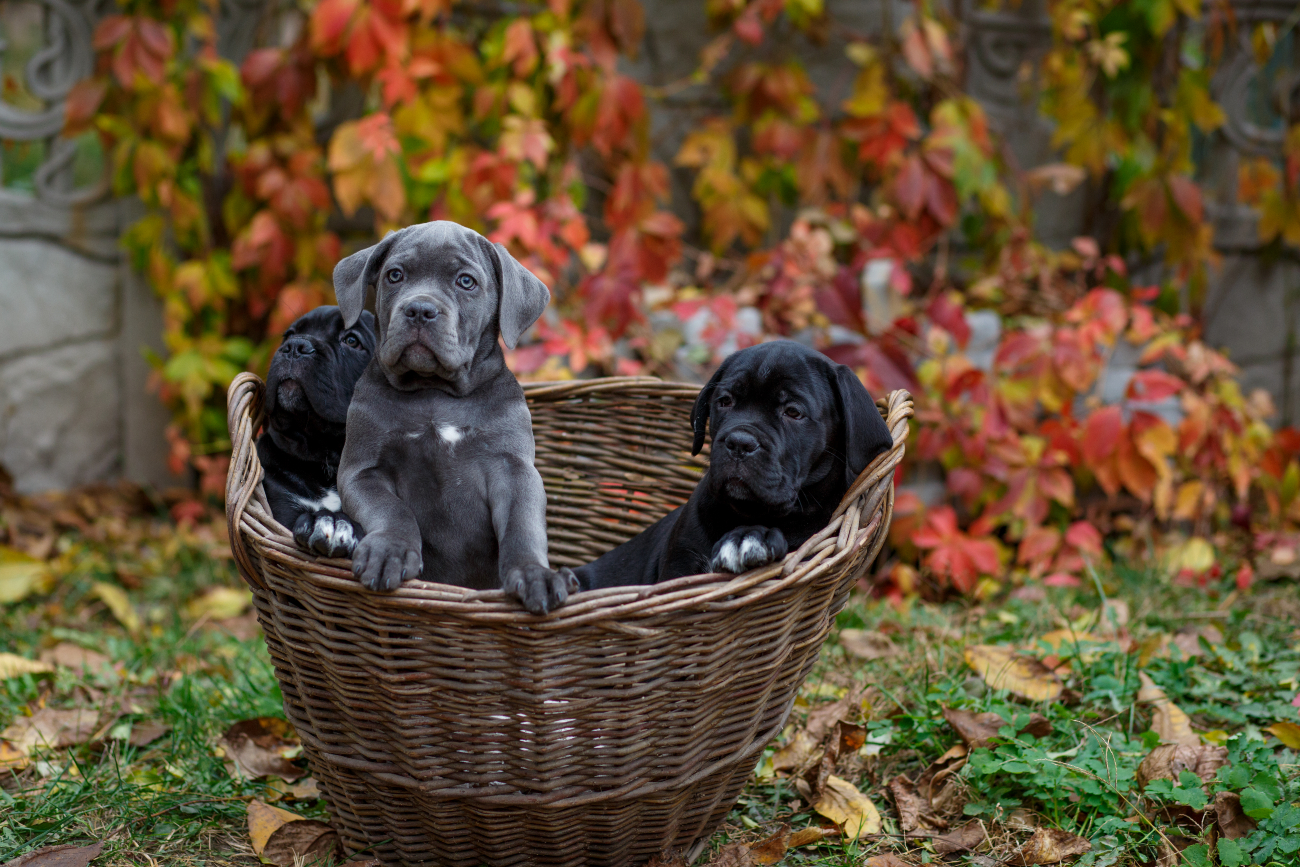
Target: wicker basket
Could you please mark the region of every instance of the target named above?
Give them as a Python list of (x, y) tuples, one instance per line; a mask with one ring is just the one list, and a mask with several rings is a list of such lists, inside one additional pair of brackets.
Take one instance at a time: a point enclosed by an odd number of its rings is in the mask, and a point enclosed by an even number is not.
[[(896, 444), (862, 473), (828, 527), (783, 561), (742, 575), (692, 575), (651, 587), (626, 587), (580, 593), (550, 616), (530, 616), (498, 591), (473, 591), (413, 580), (389, 596), (366, 592), (352, 579), (349, 562), (307, 556), (269, 513), (254, 441), (262, 421), (264, 385), (246, 373), (228, 391), (233, 453), (226, 504), (234, 556), (250, 586), (285, 702), (347, 849), (371, 851), (387, 864), (630, 866), (664, 850), (701, 848), (734, 805), (764, 746), (778, 734), (850, 588), (881, 547), (893, 510), (893, 473), (902, 457), (912, 399), (900, 390), (879, 403)], [(691, 457), (689, 415), (698, 387), (640, 377), (525, 386), (537, 438), (537, 464), (547, 488), (551, 565), (586, 563), (689, 498), (706, 460)]]

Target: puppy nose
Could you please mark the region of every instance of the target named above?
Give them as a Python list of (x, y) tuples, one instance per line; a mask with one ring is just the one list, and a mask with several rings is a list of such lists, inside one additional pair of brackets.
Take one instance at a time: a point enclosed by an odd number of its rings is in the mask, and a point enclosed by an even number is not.
[(734, 431), (727, 435), (725, 446), (736, 457), (745, 457), (757, 451), (760, 445), (757, 439), (752, 435), (743, 431)]
[(416, 324), (426, 324), (436, 319), (440, 313), (437, 307), (431, 302), (415, 301), (406, 306), (404, 313), (406, 318)]
[(294, 357), (310, 355), (315, 352), (315, 348), (311, 341), (304, 337), (295, 336), (288, 339), (281, 345), (281, 351), (286, 353), (290, 357)]

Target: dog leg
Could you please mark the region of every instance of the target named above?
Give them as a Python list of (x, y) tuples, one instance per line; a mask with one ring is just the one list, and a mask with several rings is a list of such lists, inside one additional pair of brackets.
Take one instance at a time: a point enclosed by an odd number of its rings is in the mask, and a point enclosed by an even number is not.
[(788, 551), (786, 539), (780, 529), (757, 526), (742, 526), (729, 531), (720, 538), (713, 548), (710, 565), (711, 571), (741, 573), (770, 563), (785, 557)]
[(335, 511), (323, 510), (301, 514), (294, 525), (293, 532), (296, 543), (302, 548), (326, 557), (338, 558), (351, 556), (357, 544), (360, 534), (345, 514)]
[(545, 520), (545, 493), (541, 478), (532, 463), (523, 459), (512, 457), (504, 461), (505, 466), (488, 479), (489, 505), (498, 543), (501, 586), (506, 593), (517, 598), (528, 611), (535, 614), (544, 614), (564, 604), (569, 594), (579, 590), (579, 581), (570, 569), (551, 570), (548, 565)]
[(423, 568), (421, 534), (414, 514), (394, 493), (392, 483), (374, 468), (355, 472), (347, 481), (340, 479), (340, 491), (345, 509), (365, 531), (365, 535), (357, 544), (353, 553), (353, 573), (366, 588), (377, 591), (395, 590), (404, 580), (420, 577)]

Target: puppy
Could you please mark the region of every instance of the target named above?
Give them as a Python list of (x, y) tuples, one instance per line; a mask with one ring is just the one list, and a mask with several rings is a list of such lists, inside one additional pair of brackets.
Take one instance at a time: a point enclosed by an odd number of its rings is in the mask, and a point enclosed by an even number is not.
[(352, 559), (354, 575), (370, 590), (391, 590), (413, 577), (477, 589), (503, 588), (533, 613), (544, 613), (562, 604), (577, 585), (571, 571), (548, 568), (544, 487), (534, 464), (535, 445), (523, 390), (506, 366), (498, 337), (511, 349), (549, 303), (549, 290), (502, 247), (453, 222), (433, 222), (408, 227), (341, 261), (333, 272), (336, 292), (345, 323), (357, 322), (372, 288), (376, 290), (378, 349), (358, 384), (347, 418), (347, 435), (338, 475), (343, 508), (366, 529)]
[(274, 518), (292, 531), (297, 545), (326, 557), (343, 557), (351, 555), (360, 534), (343, 512), (335, 480), (344, 443), (346, 416), (356, 382), (370, 361), (375, 347), (374, 315), (367, 313), (346, 326), (338, 307), (324, 305), (300, 317), (284, 333), (282, 343), (271, 362), (266, 385), (266, 427), (256, 446), (264, 471), (264, 489)]
[(743, 572), (777, 560), (824, 527), (853, 481), (874, 457), (892, 446), (892, 438), (873, 401), (853, 371), (794, 341), (782, 340), (752, 346), (728, 357), (701, 391), (692, 412), (693, 454), (700, 453), (708, 430), (712, 432), (711, 464), (687, 503), (624, 544), (575, 571), (583, 589), (658, 582), (705, 572)]

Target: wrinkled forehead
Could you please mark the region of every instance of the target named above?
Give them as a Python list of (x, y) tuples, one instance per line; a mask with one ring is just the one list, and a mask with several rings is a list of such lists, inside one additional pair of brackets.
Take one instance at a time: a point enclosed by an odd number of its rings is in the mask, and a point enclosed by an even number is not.
[(400, 262), (410, 269), (423, 267), (438, 271), (469, 267), (490, 271), (490, 265), (486, 254), (487, 240), (476, 232), (454, 223), (441, 221), (410, 228), (402, 233), (390, 250), (384, 262)]
[(765, 353), (746, 364), (735, 365), (735, 369), (729, 371), (722, 384), (728, 390), (754, 400), (762, 400), (780, 403), (797, 400), (822, 406), (831, 404), (831, 391), (824, 372), (802, 355), (778, 351)]
[(290, 328), (296, 331), (309, 331), (317, 333), (326, 334), (341, 332), (343, 328), (343, 321), (342, 316), (337, 307), (329, 306), (317, 308), (303, 315), (293, 322)]

